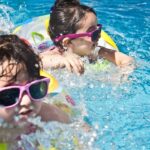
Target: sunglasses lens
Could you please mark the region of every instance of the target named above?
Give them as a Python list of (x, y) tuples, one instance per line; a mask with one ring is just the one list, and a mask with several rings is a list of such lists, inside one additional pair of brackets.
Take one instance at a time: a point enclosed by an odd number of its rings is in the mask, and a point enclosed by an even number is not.
[(30, 95), (31, 95), (33, 99), (40, 99), (46, 96), (48, 89), (48, 85), (46, 81), (43, 81), (33, 84), (29, 87)]
[(11, 89), (7, 89), (0, 92), (0, 106), (5, 106), (5, 107), (13, 105), (16, 103), (19, 97), (20, 90), (17, 88), (13, 88)]
[(100, 37), (100, 34), (101, 30), (97, 30), (93, 32), (92, 36), (92, 40), (93, 42), (97, 42)]

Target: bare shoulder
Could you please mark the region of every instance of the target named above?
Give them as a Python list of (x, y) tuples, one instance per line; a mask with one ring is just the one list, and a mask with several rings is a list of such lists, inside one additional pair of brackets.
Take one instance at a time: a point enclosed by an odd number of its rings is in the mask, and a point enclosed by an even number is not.
[(39, 114), (41, 117), (43, 121), (56, 121), (64, 123), (69, 123), (70, 121), (69, 115), (64, 112), (60, 109), (58, 108), (60, 107), (54, 106), (56, 105), (46, 103), (42, 103), (41, 110)]

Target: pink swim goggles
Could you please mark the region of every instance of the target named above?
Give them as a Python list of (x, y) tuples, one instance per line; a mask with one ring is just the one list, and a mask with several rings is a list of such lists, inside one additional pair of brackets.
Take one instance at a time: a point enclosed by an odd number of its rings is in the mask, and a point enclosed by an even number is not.
[(42, 101), (40, 100), (46, 96), (48, 91), (48, 87), (50, 80), (49, 78), (41, 77), (41, 79), (35, 80), (22, 86), (23, 85), (9, 86), (2, 88), (0, 88), (0, 107), (9, 108), (11, 108), (17, 105), (21, 100), (22, 95), (25, 91), (31, 99), (31, 100), (36, 101)]
[(61, 35), (55, 38), (54, 41), (54, 42), (58, 42), (63, 39), (67, 37), (67, 38), (74, 39), (81, 37), (85, 37), (86, 36), (91, 37), (91, 39), (93, 42), (97, 42), (100, 37), (101, 29), (102, 29), (102, 25), (100, 24), (98, 24), (96, 29), (94, 31), (90, 32), (75, 34), (77, 33), (71, 34)]

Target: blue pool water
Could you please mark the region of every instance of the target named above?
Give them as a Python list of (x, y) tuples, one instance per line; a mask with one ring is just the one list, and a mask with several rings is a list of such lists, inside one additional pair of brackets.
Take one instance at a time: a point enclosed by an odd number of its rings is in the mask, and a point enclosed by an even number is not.
[[(115, 67), (109, 72), (101, 73), (95, 75), (91, 75), (74, 79), (70, 86), (70, 91), (75, 99), (79, 101), (82, 99), (86, 105), (90, 123), (99, 125), (98, 136), (96, 143), (97, 147), (101, 150), (150, 150), (150, 74), (149, 76), (150, 68), (150, 0), (100, 0), (83, 0), (82, 2), (91, 6), (96, 10), (99, 22), (103, 25), (104, 30), (111, 35), (121, 51), (135, 58), (137, 67), (134, 72), (130, 75), (128, 79), (124, 79), (120, 74), (120, 70)], [(16, 24), (18, 24), (32, 17), (48, 14), (53, 3), (53, 0), (24, 0), (26, 1), (18, 0), (0, 0), (0, 25), (4, 27), (5, 30), (9, 29)], [(106, 81), (102, 80), (105, 76)], [(74, 84), (78, 82), (82, 84)]]

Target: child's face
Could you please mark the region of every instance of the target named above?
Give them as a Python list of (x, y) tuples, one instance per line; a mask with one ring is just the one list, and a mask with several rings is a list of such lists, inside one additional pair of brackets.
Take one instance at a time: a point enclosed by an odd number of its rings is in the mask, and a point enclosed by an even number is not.
[[(77, 54), (81, 56), (87, 56), (91, 54), (91, 53), (94, 49), (97, 44), (97, 41), (93, 42), (91, 39), (91, 37), (86, 36), (84, 37), (80, 37), (70, 41), (72, 42), (69, 45), (72, 51)], [(81, 28), (76, 32), (77, 34), (82, 33), (90, 32), (94, 30), (95, 28), (96, 30), (97, 24), (97, 19), (94, 13), (88, 13), (84, 16), (86, 17), (80, 21), (81, 25)]]
[[(41, 106), (42, 105), (41, 102), (34, 102), (30, 100), (32, 99), (28, 96), (27, 92), (24, 92), (22, 95), (20, 102), (16, 106), (9, 108), (5, 108), (2, 106), (0, 106), (0, 119), (2, 119), (7, 122), (15, 122), (15, 117), (19, 116), (19, 120), (26, 120), (28, 117), (36, 115), (40, 112)], [(2, 70), (1, 68), (4, 67), (6, 68), (5, 71), (9, 71), (10, 73), (5, 76), (0, 77), (0, 89), (6, 87), (14, 85), (25, 85), (29, 82), (33, 80), (34, 79), (29, 78), (28, 74), (27, 73), (26, 68), (21, 64), (17, 65), (12, 68), (10, 72), (10, 66), (8, 68), (8, 63), (6, 60), (3, 65), (3, 66), (0, 65), (0, 74), (2, 74)], [(12, 78), (15, 74), (16, 76), (16, 68), (18, 71), (15, 81), (11, 81)], [(1, 98), (0, 100), (1, 102)]]

